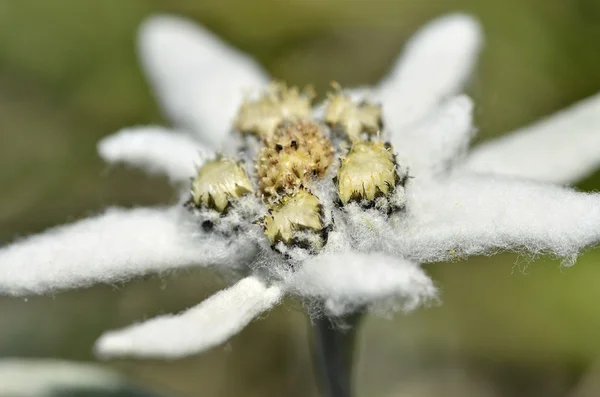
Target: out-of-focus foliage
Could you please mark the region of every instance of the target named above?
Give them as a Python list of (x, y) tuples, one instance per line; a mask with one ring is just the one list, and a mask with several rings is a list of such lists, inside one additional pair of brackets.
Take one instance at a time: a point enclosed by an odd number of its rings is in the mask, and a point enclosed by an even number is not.
[[(173, 12), (198, 20), (241, 49), (253, 54), (275, 76), (297, 84), (314, 83), (321, 95), (333, 79), (345, 85), (377, 82), (398, 54), (405, 39), (428, 19), (453, 10), (470, 12), (482, 21), (487, 43), (469, 92), (475, 97), (479, 139), (486, 139), (527, 123), (600, 90), (600, 0), (548, 1), (544, 0), (466, 1), (378, 0), (205, 1), (179, 0), (82, 1), (78, 0), (4, 0), (0, 6), (0, 242), (88, 215), (108, 205), (151, 205), (175, 200), (166, 180), (155, 180), (133, 170), (107, 168), (96, 156), (95, 141), (122, 126), (163, 122), (137, 63), (134, 44), (137, 25), (154, 12)], [(513, 255), (429, 267), (443, 294), (444, 306), (391, 320), (369, 319), (363, 333), (356, 379), (360, 395), (413, 396), (445, 395), (470, 396), (557, 396), (577, 383), (600, 352), (600, 312), (597, 308), (600, 250), (585, 255), (573, 269), (561, 269), (555, 261), (518, 262)], [(93, 359), (89, 348), (100, 332), (160, 313), (183, 309), (222, 286), (211, 272), (199, 271), (137, 281), (127, 285), (101, 287), (26, 300), (0, 299), (0, 355), (53, 356), (70, 359)], [(108, 363), (148, 385), (165, 392), (210, 396), (315, 396), (307, 345), (307, 323), (297, 303), (291, 301), (262, 321), (256, 322), (228, 344), (199, 357), (174, 362), (124, 361)], [(600, 391), (593, 375), (579, 386), (578, 397)], [(586, 190), (600, 188), (599, 172), (579, 186)]]

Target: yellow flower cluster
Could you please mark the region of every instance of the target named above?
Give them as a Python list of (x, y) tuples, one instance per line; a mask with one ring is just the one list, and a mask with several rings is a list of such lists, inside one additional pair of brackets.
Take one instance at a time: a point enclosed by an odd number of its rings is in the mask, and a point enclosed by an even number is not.
[(334, 151), (330, 141), (325, 135), (321, 126), (311, 121), (301, 121), (280, 128), (269, 138), (265, 139), (257, 160), (257, 171), (259, 188), (264, 200), (268, 202), (286, 195), (293, 195), (298, 189), (308, 187), (312, 178), (322, 178), (333, 161)]
[[(311, 105), (314, 94), (308, 90), (301, 91), (295, 87), (289, 88), (283, 83), (272, 83), (261, 97), (255, 100), (247, 100), (241, 105), (236, 118), (235, 127), (240, 133), (258, 136), (261, 145), (255, 160), (258, 194), (268, 211), (261, 220), (265, 235), (274, 246), (281, 242), (287, 245), (297, 245), (318, 251), (322, 246), (326, 235), (322, 201), (314, 193), (315, 182), (325, 177), (334, 160), (336, 152), (329, 137), (331, 129), (341, 130), (343, 138), (352, 145), (345, 155), (341, 155), (335, 184), (340, 204), (345, 205), (353, 201), (361, 205), (373, 203), (377, 198), (389, 196), (400, 182), (391, 146), (372, 138), (382, 127), (380, 106), (365, 102), (357, 103), (339, 89), (335, 94), (330, 94), (324, 112), (323, 120), (314, 120)], [(231, 202), (254, 191), (252, 183), (242, 164), (230, 159), (220, 157), (201, 167), (192, 185), (192, 199), (195, 206), (210, 208), (223, 214)], [(338, 154), (345, 149), (338, 147)]]

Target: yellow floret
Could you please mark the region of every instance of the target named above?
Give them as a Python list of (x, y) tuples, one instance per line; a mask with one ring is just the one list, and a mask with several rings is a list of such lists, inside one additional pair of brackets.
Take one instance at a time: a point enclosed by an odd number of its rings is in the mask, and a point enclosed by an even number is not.
[(287, 244), (291, 242), (294, 236), (294, 231), (305, 229), (309, 229), (316, 232), (320, 232), (323, 228), (321, 217), (321, 204), (318, 198), (305, 190), (300, 190), (293, 195), (285, 198), (270, 208), (269, 214), (265, 216), (264, 223), (264, 233), (268, 238), (270, 242), (274, 244), (281, 241)]
[(266, 201), (272, 201), (281, 195), (292, 194), (302, 186), (306, 186), (312, 177), (323, 177), (327, 169), (332, 164), (334, 151), (329, 140), (324, 134), (322, 129), (318, 124), (308, 121), (301, 121), (278, 129), (271, 138), (267, 139), (259, 153), (257, 163), (257, 172), (260, 192)]
[(360, 141), (354, 143), (346, 157), (342, 159), (337, 175), (337, 182), (338, 194), (342, 204), (346, 204), (352, 200), (363, 200), (372, 201), (376, 198), (381, 195), (387, 196), (395, 187), (397, 181), (397, 177), (395, 160), (390, 148), (386, 147), (383, 143), (370, 141)]
[(288, 122), (310, 119), (312, 112), (312, 101), (315, 95), (311, 89), (306, 89), (301, 93), (297, 87), (288, 87), (283, 83), (272, 82), (268, 87), (265, 93), (258, 100), (252, 101), (244, 101), (240, 107), (235, 122), (235, 128), (243, 133), (253, 134), (263, 138), (271, 137), (277, 128)]
[(230, 159), (220, 157), (214, 160), (206, 162), (199, 170), (192, 184), (192, 200), (196, 206), (204, 206), (222, 212), (226, 209), (229, 204), (231, 199), (235, 199), (253, 192), (253, 186), (246, 172), (240, 164)]
[(328, 94), (329, 100), (325, 113), (325, 121), (328, 125), (333, 126), (339, 125), (343, 128), (344, 132), (351, 141), (355, 141), (360, 139), (360, 135), (363, 131), (369, 134), (375, 134), (379, 132), (382, 127), (381, 107), (367, 102), (359, 103), (355, 102), (347, 95), (340, 91), (334, 94)]

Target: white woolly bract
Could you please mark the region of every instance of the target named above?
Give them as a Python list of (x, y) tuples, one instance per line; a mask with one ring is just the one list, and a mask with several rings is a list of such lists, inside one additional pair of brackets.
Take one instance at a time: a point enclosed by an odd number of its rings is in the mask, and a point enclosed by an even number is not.
[(436, 297), (436, 289), (430, 279), (418, 265), (409, 261), (379, 253), (364, 254), (352, 252), (317, 256), (305, 262), (286, 279), (289, 290), (305, 299), (323, 301), (327, 315), (340, 316), (365, 307), (389, 311), (401, 310), (407, 312)]
[[(341, 223), (336, 220), (336, 224), (352, 241), (351, 245), (356, 251), (363, 252), (394, 252), (395, 246), (393, 238), (397, 232), (391, 224), (389, 216), (374, 208), (370, 209), (365, 209), (354, 203), (344, 208), (344, 214), (345, 222)], [(404, 210), (392, 216), (404, 217)], [(405, 199), (404, 190), (402, 190), (402, 198)]]
[(243, 279), (231, 287), (217, 293), (198, 305), (176, 315), (166, 315), (119, 330), (106, 333), (96, 342), (95, 352), (102, 357), (125, 356), (166, 358), (173, 359), (198, 353), (222, 343), (237, 333), (260, 314), (278, 304), (282, 296), (282, 290), (276, 286), (267, 286), (258, 278), (252, 276)]
[(1, 359), (0, 364), (0, 395), (14, 397), (52, 397), (64, 395), (70, 392), (109, 393), (114, 392), (126, 385), (121, 377), (98, 366), (81, 363), (76, 363), (47, 359)]
[(600, 163), (600, 93), (544, 119), (537, 123), (476, 147), (470, 154), (464, 167), (468, 171), (494, 173), (556, 183), (569, 184), (581, 179), (597, 169)]
[(126, 128), (101, 140), (97, 146), (100, 156), (109, 163), (121, 163), (141, 168), (151, 173), (159, 173), (167, 175), (173, 182), (188, 182), (195, 174), (196, 170), (207, 158), (212, 156), (212, 152), (188, 136), (165, 128), (154, 126)]
[(229, 46), (213, 34), (185, 19), (167, 16), (160, 16), (146, 20), (139, 31), (139, 42), (140, 54), (144, 68), (163, 107), (176, 124), (190, 129), (198, 134), (202, 140), (218, 147), (230, 131), (232, 121), (245, 93), (265, 85), (268, 79), (259, 65), (247, 56)]
[(43, 233), (26, 238), (0, 249), (0, 295), (13, 295), (40, 294), (67, 288), (83, 287), (98, 282), (112, 283), (140, 275), (193, 265), (242, 266), (254, 256), (255, 246), (245, 240), (237, 241), (202, 233), (194, 222), (186, 220), (187, 213), (178, 208), (164, 208), (152, 209), (140, 208), (131, 210), (119, 209), (110, 209), (98, 216), (79, 221), (70, 225), (53, 228)]
[(443, 99), (460, 91), (463, 85), (470, 75), (481, 45), (481, 30), (477, 21), (468, 15), (455, 14), (441, 17), (425, 25), (407, 44), (403, 56), (398, 60), (387, 78), (379, 84), (385, 122), (393, 133), (425, 116)]
[(411, 175), (421, 178), (434, 174), (438, 174), (449, 169), (457, 160), (465, 155), (471, 138), (474, 132), (472, 121), (473, 102), (466, 96), (459, 96), (448, 100), (420, 123), (411, 128), (403, 129), (392, 134), (392, 141), (394, 149), (398, 156), (396, 161), (401, 165), (408, 166)]
[(398, 254), (421, 263), (447, 260), (470, 255), (493, 254), (500, 250), (526, 251), (534, 254), (547, 253), (562, 257), (565, 264), (572, 264), (579, 250), (600, 241), (600, 195), (577, 192), (557, 186), (498, 176), (456, 176), (449, 180), (420, 186), (416, 181), (407, 188), (407, 216), (398, 222), (396, 235)]

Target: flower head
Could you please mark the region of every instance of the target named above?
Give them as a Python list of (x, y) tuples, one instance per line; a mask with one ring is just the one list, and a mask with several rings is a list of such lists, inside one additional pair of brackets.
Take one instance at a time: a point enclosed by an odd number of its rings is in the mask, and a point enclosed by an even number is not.
[(554, 254), (570, 265), (580, 250), (600, 240), (600, 195), (581, 193), (551, 183), (568, 183), (592, 171), (600, 162), (600, 132), (600, 98), (589, 99), (575, 108), (467, 152), (473, 132), (471, 99), (459, 93), (471, 70), (481, 42), (478, 24), (466, 15), (450, 15), (429, 23), (409, 42), (403, 55), (382, 83), (370, 89), (343, 90), (337, 85), (324, 104), (312, 107), (313, 93), (276, 83), (268, 86), (266, 75), (256, 63), (189, 21), (171, 17), (155, 17), (143, 25), (140, 36), (142, 61), (164, 109), (185, 133), (158, 127), (139, 127), (124, 130), (99, 142), (99, 154), (110, 163), (121, 162), (168, 175), (173, 182), (187, 189), (178, 205), (168, 208), (108, 209), (104, 214), (18, 241), (0, 250), (0, 293), (11, 295), (37, 294), (130, 278), (142, 274), (197, 264), (237, 270), (241, 280), (198, 305), (174, 316), (164, 316), (102, 335), (95, 348), (103, 356), (121, 355), (179, 357), (199, 352), (226, 340), (262, 313), (277, 305), (285, 294), (297, 296), (318, 313), (338, 317), (358, 310), (409, 311), (435, 298), (436, 289), (419, 264), (507, 250)]

